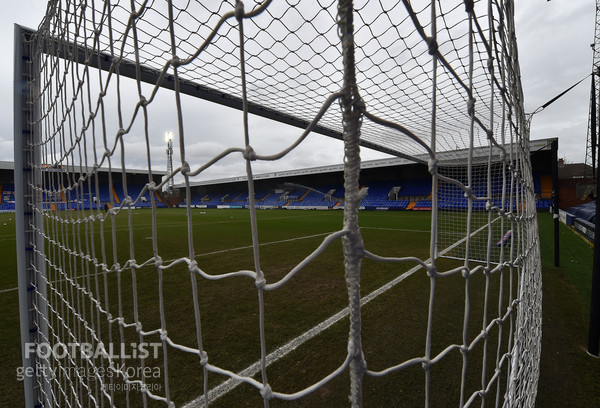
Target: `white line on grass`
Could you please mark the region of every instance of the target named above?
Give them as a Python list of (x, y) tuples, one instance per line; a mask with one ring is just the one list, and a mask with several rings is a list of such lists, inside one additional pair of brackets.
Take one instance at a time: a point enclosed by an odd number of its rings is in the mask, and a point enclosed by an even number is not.
[[(322, 233), (298, 237), (275, 241), (260, 243), (259, 246), (277, 245), (278, 244), (300, 240), (309, 239), (332, 234), (332, 233), (336, 231), (331, 231)], [(196, 258), (214, 255), (235, 251), (251, 249), (253, 248), (252, 245), (248, 245), (240, 247), (231, 248), (203, 253), (195, 255), (195, 259)], [(12, 288), (4, 289), (0, 290), (0, 294), (13, 291), (17, 291), (18, 287), (14, 287)], [(166, 263), (170, 263), (175, 261), (175, 259), (171, 259), (163, 261)], [(75, 279), (84, 278), (92, 275), (83, 275), (75, 278)], [(62, 281), (63, 280), (57, 280), (59, 281), (54, 281), (54, 283)]]
[(15, 291), (19, 288), (14, 287), (16, 288), (12, 288), (4, 289), (0, 290), (0, 293), (4, 293), (14, 291)]
[(365, 227), (363, 226), (359, 228), (362, 230), (368, 229), (377, 230), (395, 231), (404, 232), (427, 233), (430, 233), (430, 230), (425, 230), (405, 229), (399, 228), (379, 227)]
[[(346, 307), (334, 315), (282, 346), (270, 353), (266, 357), (266, 366), (269, 366), (333, 325), (349, 315), (349, 307)], [(361, 300), (361, 307), (393, 287), (423, 267), (418, 265), (365, 296)], [(242, 383), (240, 381), (231, 378), (208, 391), (208, 400), (211, 402), (228, 393)], [(252, 377), (261, 371), (261, 362), (258, 360), (247, 368), (237, 373), (238, 376), (245, 377)], [(183, 408), (200, 408), (205, 405), (204, 395), (203, 395), (187, 403)], [(439, 252), (439, 256), (443, 255), (456, 247), (466, 241), (466, 237)], [(488, 225), (485, 225), (469, 235), (473, 236), (483, 230)], [(432, 258), (428, 258), (424, 263), (430, 263)], [(497, 222), (498, 218), (491, 222)]]
[[(306, 239), (315, 238), (321, 236), (326, 236), (336, 231), (331, 231), (322, 233), (298, 237), (275, 241), (260, 243), (259, 246), (263, 246), (274, 245), (289, 242)], [(195, 259), (196, 258), (214, 255), (221, 254), (233, 251), (252, 249), (252, 245), (245, 246), (214, 251), (199, 254), (195, 255)], [(361, 229), (366, 229), (387, 230), (409, 232), (430, 232), (428, 231), (421, 230), (399, 229), (389, 228), (367, 227), (361, 227)], [(0, 289), (0, 294), (15, 291), (19, 288), (14, 287), (12, 288), (4, 289)], [(175, 261), (175, 259), (163, 261), (169, 263)], [(151, 237), (145, 237), (145, 239), (151, 239)], [(85, 276), (80, 277), (87, 277), (87, 275), (83, 275)]]
[[(309, 340), (313, 338), (333, 325), (349, 315), (349, 307), (346, 307), (334, 315), (282, 346), (270, 353), (266, 357), (266, 366), (268, 366), (285, 356)], [(411, 275), (422, 267), (418, 265), (365, 296), (361, 300), (361, 306), (363, 306)], [(231, 378), (208, 391), (208, 399), (212, 402), (236, 388), (241, 382)], [(261, 364), (260, 360), (236, 374), (239, 376), (252, 377), (260, 372)], [(196, 399), (186, 404), (183, 408), (199, 408), (204, 406), (204, 396), (201, 396)]]
[[(330, 231), (332, 232), (327, 232), (316, 234), (299, 237), (292, 238), (281, 240), (262, 243), (259, 244), (259, 247), (263, 246), (272, 245), (283, 243), (312, 238), (329, 235), (337, 231)], [(220, 254), (232, 251), (244, 250), (253, 248), (252, 245), (213, 251), (195, 255), (195, 258)], [(166, 262), (171, 262), (175, 260), (170, 260)]]

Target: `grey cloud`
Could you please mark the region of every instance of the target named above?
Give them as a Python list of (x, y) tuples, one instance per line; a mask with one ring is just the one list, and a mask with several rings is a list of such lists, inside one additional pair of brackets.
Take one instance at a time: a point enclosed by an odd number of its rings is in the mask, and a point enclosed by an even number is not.
[[(519, 51), (526, 110), (531, 111), (584, 76), (591, 70), (592, 56), (589, 45), (593, 39), (595, 5), (588, 0), (572, 0), (568, 2), (523, 1), (516, 4)], [(226, 146), (243, 146), (242, 112), (183, 96), (184, 138), (187, 157), (193, 157), (197, 166)], [(560, 138), (560, 154), (568, 156), (571, 161), (584, 161), (590, 82), (586, 82), (533, 119), (531, 133), (533, 139), (556, 136)], [(311, 135), (303, 145), (279, 162), (253, 163), (256, 172), (339, 163), (343, 160), (343, 148), (341, 142), (318, 135)], [(156, 100), (148, 107), (148, 135), (151, 145), (151, 158), (153, 166), (166, 166), (164, 132), (171, 131), (177, 132), (177, 125), (174, 93), (160, 89)], [(271, 154), (284, 148), (301, 134), (301, 130), (251, 116), (250, 123), (251, 145), (263, 154)], [(7, 4), (0, 18), (0, 33), (4, 39), (4, 54), (12, 57), (13, 25), (14, 21), (29, 27), (37, 27), (47, 4), (42, 0)], [(145, 130), (142, 115), (138, 115), (129, 133), (124, 138), (127, 165), (142, 168), (146, 166)], [(10, 97), (0, 100), (0, 108), (5, 113), (0, 119), (0, 160), (12, 160), (12, 113)], [(205, 172), (201, 177), (225, 177), (245, 173), (243, 161), (227, 158)], [(6, 63), (1, 71), (0, 90), (4, 95), (12, 95), (12, 63)], [(127, 121), (138, 96), (132, 81), (124, 80), (127, 84), (122, 95), (128, 106), (125, 115)], [(114, 119), (108, 121), (109, 138), (113, 144), (118, 125)], [(365, 160), (384, 157), (381, 153), (361, 149)], [(178, 159), (180, 139), (175, 139), (175, 163)], [(144, 96), (150, 96), (151, 86), (143, 85)], [(116, 105), (114, 101), (108, 107), (111, 117)], [(99, 140), (97, 148), (100, 155), (104, 149)], [(316, 19), (329, 18), (318, 13)], [(120, 160), (117, 152), (112, 161)]]

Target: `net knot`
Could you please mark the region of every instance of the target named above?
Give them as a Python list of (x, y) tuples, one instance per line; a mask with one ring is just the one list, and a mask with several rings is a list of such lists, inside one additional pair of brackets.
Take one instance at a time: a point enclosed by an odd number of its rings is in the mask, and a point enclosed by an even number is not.
[(155, 191), (156, 189), (156, 184), (153, 180), (152, 182), (148, 183), (148, 187), (149, 191)]
[(475, 98), (471, 97), (470, 97), (467, 103), (467, 109), (469, 116), (474, 116), (475, 110)]
[(244, 8), (244, 4), (242, 1), (238, 0), (237, 2), (236, 0), (235, 11), (235, 16), (238, 21), (241, 21), (243, 18), (245, 13)]
[(208, 356), (206, 352), (207, 351), (202, 350), (200, 353), (200, 365), (204, 367), (208, 362)]
[(263, 275), (262, 274), (258, 275), (257, 273), (257, 277), (255, 281), (256, 288), (260, 290), (264, 288), (266, 284), (266, 281)]
[(160, 332), (160, 337), (161, 341), (166, 341), (168, 338), (168, 333), (165, 329), (161, 329)]
[(428, 169), (431, 175), (432, 174), (437, 174), (438, 172), (439, 163), (439, 159), (435, 158), (431, 158), (433, 159), (429, 159), (428, 164)]
[(427, 37), (426, 40), (426, 42), (428, 46), (428, 51), (430, 55), (436, 55), (438, 52), (438, 44), (435, 38), (431, 37)]
[(435, 267), (436, 266), (432, 264), (427, 267), (427, 273), (428, 277), (435, 277), (437, 274), (437, 268)]
[(254, 150), (251, 146), (247, 146), (243, 153), (243, 155), (244, 159), (248, 160), (253, 161), (257, 159), (257, 156)]
[(175, 67), (179, 67), (182, 63), (182, 61), (178, 56), (174, 56), (171, 60), (171, 66)]
[(267, 384), (269, 383), (265, 384), (261, 390), (261, 394), (264, 399), (269, 400), (274, 398), (272, 390), (269, 384)]
[(157, 255), (155, 258), (155, 262), (154, 262), (156, 267), (158, 268), (158, 267), (162, 266), (163, 262), (163, 261), (161, 257)]
[(190, 167), (188, 162), (186, 161), (184, 161), (181, 168), (181, 174), (185, 176), (187, 174), (190, 172)]
[(189, 271), (193, 273), (197, 271), (198, 267), (198, 264), (196, 260), (193, 260), (189, 262), (189, 266), (188, 267)]
[(474, 1), (472, 0), (464, 0), (465, 7), (465, 11), (468, 13), (473, 13), (474, 9)]

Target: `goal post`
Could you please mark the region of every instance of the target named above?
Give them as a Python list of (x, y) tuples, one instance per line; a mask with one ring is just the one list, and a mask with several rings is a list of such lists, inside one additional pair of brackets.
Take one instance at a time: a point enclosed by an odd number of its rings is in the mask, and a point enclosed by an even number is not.
[[(14, 174), (15, 186), (15, 213), (16, 235), (17, 261), (21, 342), (22, 366), (24, 370), (29, 370), (35, 367), (32, 356), (25, 358), (25, 343), (33, 343), (32, 329), (33, 325), (32, 316), (29, 311), (31, 304), (31, 295), (28, 289), (32, 277), (27, 264), (31, 262), (26, 247), (31, 241), (31, 237), (25, 238), (26, 225), (31, 225), (30, 217), (25, 217), (25, 189), (27, 185), (24, 179), (24, 168), (25, 160), (23, 152), (27, 142), (23, 143), (24, 131), (27, 127), (23, 109), (26, 100), (25, 89), (22, 85), (25, 81), (23, 57), (24, 58), (24, 44), (22, 40), (22, 30), (19, 26), (15, 26), (14, 77), (14, 132), (15, 170)], [(33, 407), (38, 398), (34, 394), (33, 377), (24, 378), (25, 402), (26, 407)]]
[(25, 406), (34, 407), (38, 401), (45, 399), (52, 405), (49, 386), (44, 376), (49, 366), (47, 360), (38, 358), (28, 349), (32, 345), (48, 341), (48, 303), (46, 285), (46, 273), (44, 255), (44, 220), (40, 210), (42, 204), (40, 188), (42, 184), (42, 170), (34, 164), (41, 162), (40, 136), (39, 127), (35, 125), (35, 118), (39, 113), (39, 105), (31, 102), (31, 95), (39, 92), (38, 84), (30, 80), (28, 64), (34, 65), (38, 63), (23, 42), (25, 31), (15, 24), (14, 89), (14, 152), (15, 210), (17, 263), (21, 339), (22, 367), (24, 371), (37, 372), (35, 376), (27, 376), (23, 378), (25, 390)]
[[(241, 383), (249, 401), (293, 400), (341, 391), (355, 408), (371, 397), (370, 384), (386, 383), (383, 393), (401, 395), (401, 387), (423, 406), (436, 406), (441, 367), (452, 364), (452, 394), (458, 405), (534, 406), (537, 386), (541, 335), (541, 265), (528, 131), (523, 108), (512, 3), (501, 1), (435, 1), (417, 5), (407, 1), (325, 1), (116, 2), (74, 4), (52, 0), (37, 31), (15, 26), (15, 183), (21, 336), (26, 406), (208, 406)], [(289, 153), (307, 144), (311, 132), (344, 142), (343, 221), (332, 231), (307, 236), (316, 242), (310, 250), (293, 249), (284, 257), (273, 256), (260, 234), (265, 228), (255, 201), (255, 169), (263, 162), (282, 166)], [(404, 252), (412, 238), (398, 235), (381, 248), (372, 246), (361, 205), (370, 191), (360, 183), (361, 149), (367, 148), (427, 165), (431, 176), (430, 203), (428, 240), (414, 253)], [(230, 249), (214, 246), (226, 241), (198, 222), (190, 199), (194, 179), (229, 159), (245, 169), (248, 230), (233, 228)], [(279, 293), (291, 287), (298, 292), (318, 290), (316, 280), (326, 277), (325, 288), (343, 276), (343, 303), (333, 289), (321, 293), (333, 304), (320, 314), (296, 304), (310, 328), (299, 326), (292, 339), (278, 334), (290, 321), (270, 322), (288, 300)], [(374, 353), (389, 322), (373, 328), (372, 306), (393, 313), (412, 310), (419, 324), (404, 335), (412, 341)], [(273, 364), (301, 347), (312, 362), (336, 355), (335, 364), (306, 374), (307, 379), (284, 386)], [(253, 115), (294, 127), (298, 134), (273, 154), (267, 127), (253, 127)], [(331, 353), (307, 343), (342, 320), (348, 324), (345, 337)], [(406, 284), (410, 275), (423, 286), (401, 304), (385, 305), (380, 294)], [(182, 212), (167, 211), (160, 193), (177, 180), (186, 206)], [(235, 124), (220, 119), (212, 104), (239, 110)], [(160, 156), (165, 126), (169, 128), (169, 163)], [(223, 256), (217, 265), (207, 256), (247, 250), (247, 258)], [(344, 256), (336, 266), (318, 263), (335, 257), (338, 244)], [(376, 288), (377, 278), (390, 264), (392, 273)], [(294, 237), (268, 243), (287, 243), (308, 237)], [(229, 320), (244, 328), (223, 330)], [(447, 337), (440, 325), (454, 328)], [(313, 322), (311, 314), (329, 316)], [(415, 388), (411, 376), (423, 379)], [(388, 384), (401, 377), (403, 386)], [(290, 370), (305, 363), (289, 363)]]

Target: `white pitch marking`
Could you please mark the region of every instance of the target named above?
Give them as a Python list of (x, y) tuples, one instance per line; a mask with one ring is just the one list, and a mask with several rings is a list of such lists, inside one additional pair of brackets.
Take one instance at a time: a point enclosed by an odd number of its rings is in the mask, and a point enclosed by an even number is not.
[[(326, 232), (322, 233), (305, 236), (275, 241), (260, 243), (259, 246), (275, 245), (277, 244), (312, 238), (329, 235), (334, 232)], [(232, 251), (236, 251), (248, 249), (252, 249), (252, 244), (247, 246), (239, 247), (220, 250), (209, 252), (204, 253), (195, 255), (195, 258), (226, 253)], [(17, 286), (12, 288), (4, 289), (0, 289), (0, 294), (18, 290)], [(175, 261), (175, 258), (170, 260), (167, 260), (164, 262), (169, 263)], [(84, 278), (91, 275), (85, 275), (78, 277), (75, 279)], [(147, 237), (144, 239), (152, 239), (152, 237)], [(62, 281), (63, 280), (57, 280), (59, 281), (54, 281), (54, 283)]]
[[(334, 315), (315, 326), (311, 329), (270, 353), (266, 357), (266, 366), (270, 365), (294, 350), (301, 345), (314, 337), (349, 315), (349, 307), (346, 307)], [(361, 300), (361, 307), (393, 287), (423, 267), (418, 265), (365, 296)], [(226, 394), (242, 383), (231, 378), (208, 391), (208, 398), (211, 402)], [(237, 374), (238, 376), (247, 377), (252, 377), (261, 371), (261, 361), (259, 360)], [(201, 408), (205, 403), (203, 395), (186, 404), (183, 408)], [(468, 238), (465, 237), (440, 252), (439, 257), (455, 248)], [(483, 226), (469, 235), (473, 236), (483, 230), (487, 226)], [(424, 262), (429, 264), (432, 258), (430, 258)], [(497, 222), (498, 218), (491, 222)]]
[[(313, 338), (333, 325), (349, 315), (349, 307), (346, 307), (334, 315), (282, 346), (270, 353), (266, 357), (266, 366), (268, 366), (290, 353), (304, 343)], [(411, 275), (422, 267), (418, 265), (365, 296), (361, 300), (361, 306), (363, 306)], [(236, 388), (241, 382), (230, 378), (219, 385), (208, 391), (208, 397), (210, 402), (212, 402)], [(261, 366), (260, 359), (247, 368), (237, 373), (238, 376), (251, 377), (260, 372)], [(204, 396), (201, 396), (183, 406), (183, 408), (201, 408), (204, 404)]]

